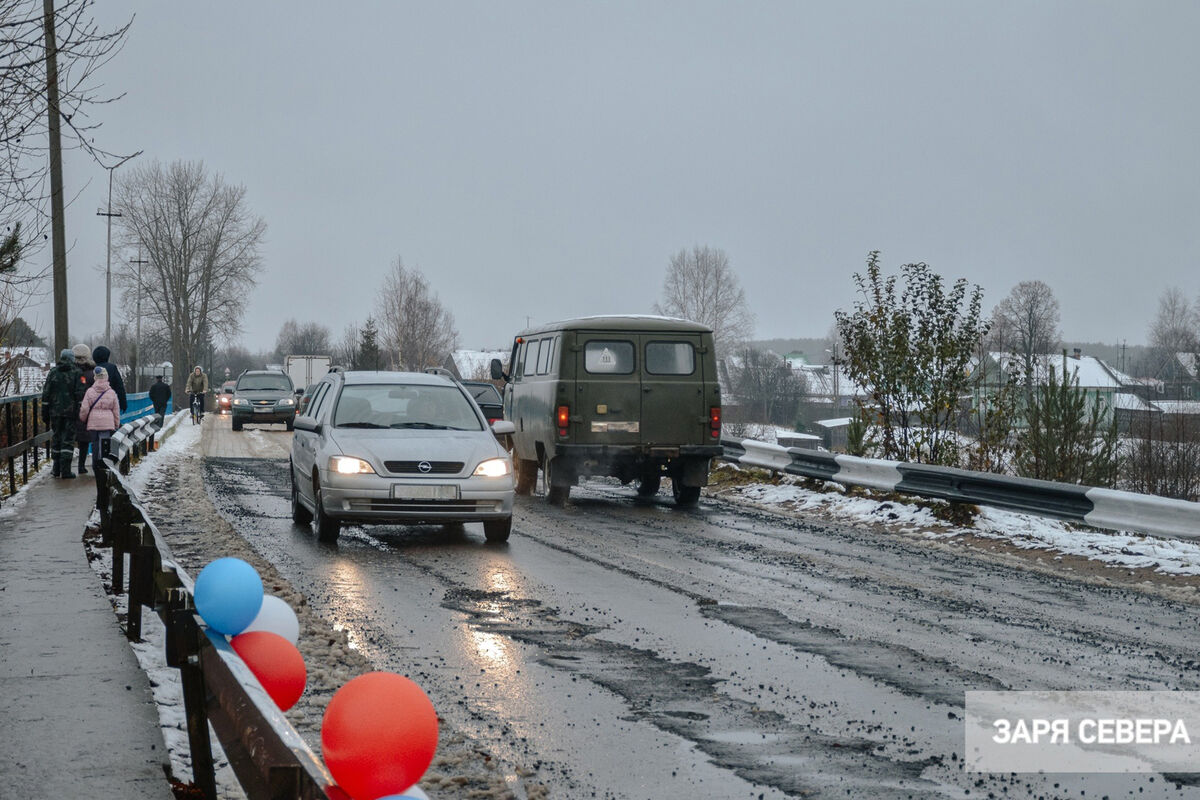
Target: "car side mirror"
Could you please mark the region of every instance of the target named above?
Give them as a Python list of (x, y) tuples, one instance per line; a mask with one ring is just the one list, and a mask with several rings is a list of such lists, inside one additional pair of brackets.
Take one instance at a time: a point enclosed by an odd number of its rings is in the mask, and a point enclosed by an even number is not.
[(293, 427), (298, 430), (319, 434), (322, 432), (322, 424), (311, 417), (303, 416), (297, 416), (293, 422)]
[(516, 430), (515, 424), (511, 421), (507, 420), (497, 420), (491, 424), (491, 428), (494, 435), (498, 436), (515, 434)]
[(302, 388), (297, 388), (293, 391), (296, 396), (300, 396), (304, 394), (304, 389)]
[(509, 380), (509, 376), (503, 372), (502, 362), (498, 359), (494, 358), (490, 360), (490, 375), (493, 380)]

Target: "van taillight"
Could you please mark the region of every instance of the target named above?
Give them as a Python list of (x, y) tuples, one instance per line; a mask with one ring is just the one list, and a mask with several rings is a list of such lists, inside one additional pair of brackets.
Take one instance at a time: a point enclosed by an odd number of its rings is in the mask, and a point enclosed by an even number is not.
[(710, 437), (719, 439), (721, 430), (721, 407), (711, 407), (709, 419), (710, 425)]
[(569, 420), (569, 407), (565, 405), (560, 405), (557, 409), (556, 417), (559, 436), (566, 436), (568, 432), (567, 428)]

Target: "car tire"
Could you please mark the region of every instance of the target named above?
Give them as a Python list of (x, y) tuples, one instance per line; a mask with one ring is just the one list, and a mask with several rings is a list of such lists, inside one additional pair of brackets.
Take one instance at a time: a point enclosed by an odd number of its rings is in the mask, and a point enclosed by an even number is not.
[(289, 472), (291, 476), (291, 513), (293, 522), (298, 525), (307, 525), (311, 523), (313, 519), (313, 514), (301, 503), (298, 486), (295, 479), (294, 469), (290, 461), (289, 464)]
[(286, 430), (289, 431), (293, 431), (294, 427), (294, 417), (289, 419), (285, 422)]
[(242, 429), (243, 422), (234, 417), (231, 424), (233, 431), (241, 431)]
[(637, 496), (646, 498), (655, 496), (660, 491), (661, 481), (661, 474), (657, 471), (653, 472), (647, 472), (643, 474), (637, 489)]
[(314, 480), (314, 503), (315, 507), (314, 518), (316, 526), (317, 537), (319, 541), (329, 543), (337, 542), (340, 532), (340, 523), (328, 516), (324, 509), (323, 499), (319, 483)]
[(672, 479), (672, 491), (675, 502), (677, 506), (686, 507), (692, 507), (697, 504), (701, 493), (701, 487), (697, 486), (684, 486), (680, 484), (678, 480)]
[(543, 470), (546, 489), (546, 497), (548, 504), (556, 506), (564, 506), (569, 497), (571, 486), (569, 482), (564, 483), (558, 476), (562, 469), (552, 466), (555, 460), (546, 458), (543, 462)]
[(534, 460), (516, 459), (516, 473), (515, 494), (522, 496), (527, 496), (532, 494), (536, 485), (538, 468), (538, 463)]
[(508, 540), (511, 532), (512, 524), (512, 516), (498, 520), (485, 520), (483, 524), (486, 541), (490, 543), (502, 543)]

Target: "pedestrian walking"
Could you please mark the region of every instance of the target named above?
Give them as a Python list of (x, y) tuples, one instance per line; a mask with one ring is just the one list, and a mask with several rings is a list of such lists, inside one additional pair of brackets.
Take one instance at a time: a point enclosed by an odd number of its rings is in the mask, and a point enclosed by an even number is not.
[(97, 486), (97, 507), (103, 509), (107, 475), (100, 462), (103, 457), (108, 454), (112, 434), (120, 427), (120, 416), (119, 399), (109, 380), (108, 373), (103, 365), (97, 365), (94, 370), (94, 383), (84, 396), (79, 408), (79, 419), (85, 421), (91, 438), (92, 460)]
[(51, 453), (52, 457), (52, 476), (62, 478), (75, 478), (72, 468), (75, 445), (75, 429), (74, 420), (84, 394), (80, 371), (75, 365), (74, 354), (71, 349), (62, 349), (58, 363), (48, 373), (43, 387), (41, 413), (43, 421), (51, 427), (52, 435)]
[(169, 402), (171, 398), (171, 390), (169, 385), (164, 382), (164, 376), (158, 375), (149, 390), (149, 397), (153, 405), (155, 413), (161, 416), (165, 416)]
[[(94, 369), (96, 365), (92, 360), (91, 349), (87, 344), (81, 343), (73, 347), (75, 366), (81, 370), (81, 381), (85, 394), (94, 382)], [(79, 451), (77, 472), (82, 475), (87, 473), (86, 462), (89, 449), (90, 437), (85, 423), (75, 418), (75, 441)]]
[(126, 391), (121, 374), (117, 366), (110, 361), (111, 351), (106, 346), (98, 346), (92, 352), (93, 360), (97, 366), (105, 367), (112, 390), (116, 393), (118, 399), (120, 412), (124, 413), (127, 409), (127, 402)]

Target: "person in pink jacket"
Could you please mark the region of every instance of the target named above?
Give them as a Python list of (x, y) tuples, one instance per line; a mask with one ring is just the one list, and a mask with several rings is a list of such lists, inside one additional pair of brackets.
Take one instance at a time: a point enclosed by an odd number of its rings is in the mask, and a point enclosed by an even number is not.
[(107, 372), (101, 365), (94, 368), (95, 382), (87, 391), (80, 405), (79, 420), (86, 423), (92, 446), (92, 462), (97, 484), (97, 506), (102, 507), (105, 492), (106, 476), (100, 468), (100, 461), (109, 451), (110, 440), (112, 435), (120, 425), (120, 408), (118, 394), (111, 386)]

